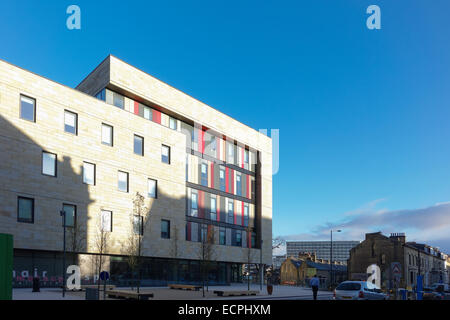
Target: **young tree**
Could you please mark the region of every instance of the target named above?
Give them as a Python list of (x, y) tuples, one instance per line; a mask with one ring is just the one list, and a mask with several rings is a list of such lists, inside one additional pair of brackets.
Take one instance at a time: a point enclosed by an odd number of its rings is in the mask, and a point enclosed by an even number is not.
[(207, 291), (209, 291), (209, 273), (213, 266), (213, 262), (216, 258), (216, 254), (214, 245), (215, 239), (215, 227), (212, 225), (202, 225), (201, 233), (200, 258), (201, 263), (202, 285), (202, 293), (205, 298), (205, 276), (206, 278), (206, 283)]
[(66, 230), (68, 237), (67, 241), (68, 245), (68, 249), (72, 254), (72, 264), (77, 264), (76, 257), (77, 253), (79, 253), (85, 251), (87, 237), (86, 236), (86, 230), (82, 227), (81, 223), (76, 223), (74, 227), (70, 228), (67, 228)]
[[(247, 226), (245, 230), (247, 239), (246, 244), (247, 242), (247, 247), (245, 251), (247, 263), (247, 277), (248, 291), (250, 291), (250, 266), (252, 263), (254, 252), (252, 251), (251, 244), (251, 238), (252, 228), (249, 226)], [(255, 264), (257, 268), (257, 264)]]
[[(105, 218), (101, 212), (97, 220), (97, 231), (94, 237), (94, 248), (97, 255), (95, 257), (96, 270), (99, 277), (103, 267), (104, 261), (104, 254), (108, 252), (109, 246), (110, 234), (110, 230), (108, 226), (107, 227), (107, 222)], [(97, 281), (98, 287), (99, 292), (100, 290), (100, 280)]]

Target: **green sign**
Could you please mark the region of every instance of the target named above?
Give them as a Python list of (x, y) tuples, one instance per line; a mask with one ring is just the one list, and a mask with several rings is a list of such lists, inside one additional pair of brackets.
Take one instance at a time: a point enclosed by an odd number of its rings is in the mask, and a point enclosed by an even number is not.
[(8, 234), (0, 234), (0, 300), (12, 300), (12, 287), (13, 265), (13, 236)]

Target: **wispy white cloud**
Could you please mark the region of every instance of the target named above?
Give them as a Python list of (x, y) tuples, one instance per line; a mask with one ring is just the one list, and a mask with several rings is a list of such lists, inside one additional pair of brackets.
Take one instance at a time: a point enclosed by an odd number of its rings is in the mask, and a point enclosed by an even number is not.
[(444, 251), (450, 253), (450, 202), (442, 202), (425, 208), (398, 210), (389, 210), (385, 208), (377, 208), (385, 199), (377, 199), (355, 210), (345, 214), (342, 220), (331, 223), (327, 223), (319, 225), (308, 233), (282, 236), (287, 240), (329, 240), (330, 234), (330, 229), (341, 229), (342, 233), (336, 233), (335, 240), (364, 240), (365, 233), (381, 231), (386, 234), (397, 232), (405, 232), (407, 236), (407, 241), (414, 241), (426, 243), (434, 246), (438, 246)]

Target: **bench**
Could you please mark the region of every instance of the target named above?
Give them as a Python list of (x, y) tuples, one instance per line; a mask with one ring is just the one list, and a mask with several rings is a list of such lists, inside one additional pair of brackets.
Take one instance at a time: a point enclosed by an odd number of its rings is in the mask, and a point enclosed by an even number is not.
[(212, 292), (217, 295), (220, 296), (243, 296), (256, 295), (260, 292), (259, 291), (253, 290), (247, 291), (249, 290), (241, 290), (243, 291), (235, 290), (216, 290)]
[[(81, 286), (80, 290), (83, 291), (87, 289), (88, 288), (98, 289), (98, 285), (81, 285)], [(113, 290), (117, 287), (114, 285), (106, 285), (106, 290)], [(100, 286), (100, 291), (103, 291), (104, 287), (104, 286), (102, 283)]]
[(140, 292), (139, 295), (136, 291), (126, 290), (107, 290), (106, 293), (108, 297), (113, 298), (124, 299), (145, 300), (149, 300), (149, 298), (153, 298), (155, 294), (148, 292)]
[(170, 289), (188, 290), (193, 290), (198, 291), (203, 287), (201, 286), (190, 285), (176, 284), (170, 284), (168, 285)]

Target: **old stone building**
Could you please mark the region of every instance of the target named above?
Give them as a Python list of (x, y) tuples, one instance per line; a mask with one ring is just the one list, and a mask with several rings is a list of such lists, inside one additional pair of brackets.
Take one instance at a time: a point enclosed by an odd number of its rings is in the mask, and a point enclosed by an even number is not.
[[(402, 233), (391, 234), (389, 237), (384, 235), (380, 232), (366, 234), (365, 240), (351, 250), (348, 262), (348, 277), (352, 280), (366, 280), (368, 276), (368, 267), (375, 265), (380, 268), (380, 283), (381, 287), (390, 289), (396, 287), (411, 288), (417, 285), (417, 275), (421, 274), (424, 278), (424, 286), (429, 285), (434, 282), (445, 281), (445, 260), (442, 254), (438, 250), (426, 245), (412, 242), (406, 242), (406, 236)], [(400, 272), (396, 272), (396, 266), (400, 266), (399, 269)]]
[(309, 285), (309, 280), (315, 275), (317, 275), (320, 281), (320, 286), (325, 287), (329, 286), (331, 279), (331, 270), (332, 272), (333, 283), (338, 283), (347, 279), (347, 269), (345, 265), (340, 262), (335, 261), (331, 266), (328, 260), (317, 259), (315, 253), (300, 253), (298, 257), (289, 257), (282, 263), (280, 271), (280, 279), (282, 284), (303, 285)]

